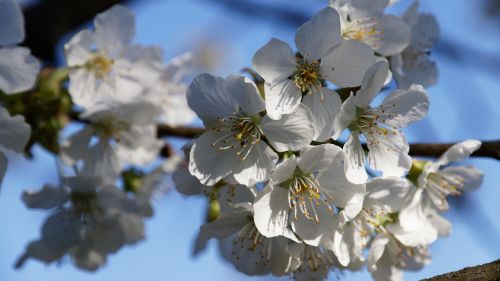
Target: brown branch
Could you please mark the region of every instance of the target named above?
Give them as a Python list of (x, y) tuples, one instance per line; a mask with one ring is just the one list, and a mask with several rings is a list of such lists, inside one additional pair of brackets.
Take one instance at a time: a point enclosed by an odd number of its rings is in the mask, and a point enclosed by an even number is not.
[(500, 259), (490, 263), (472, 267), (468, 267), (461, 270), (437, 276), (427, 279), (422, 280), (424, 281), (449, 281), (454, 280), (477, 281), (496, 281), (500, 280)]
[[(445, 143), (441, 144), (435, 143), (414, 143), (410, 145), (410, 155), (415, 156), (428, 157), (432, 157), (436, 158), (440, 156), (455, 143)], [(184, 127), (174, 127), (166, 125), (158, 125), (158, 136), (169, 136), (185, 138), (194, 138), (202, 134), (205, 130), (204, 128)], [(500, 160), (500, 140), (493, 141), (483, 141), (481, 147), (470, 156), (475, 157), (486, 157)], [(335, 143), (341, 145), (341, 143)]]

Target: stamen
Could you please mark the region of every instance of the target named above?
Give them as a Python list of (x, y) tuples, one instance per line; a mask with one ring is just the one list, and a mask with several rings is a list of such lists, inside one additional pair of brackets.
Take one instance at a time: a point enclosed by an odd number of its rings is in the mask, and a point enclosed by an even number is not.
[(258, 117), (252, 116), (248, 116), (241, 112), (236, 112), (229, 116), (224, 118), (218, 118), (219, 124), (212, 129), (218, 132), (226, 132), (220, 136), (220, 138), (213, 142), (212, 146), (221, 150), (234, 149), (236, 148), (235, 154), (243, 160), (246, 159), (252, 150), (253, 146), (261, 140), (263, 133), (258, 124), (260, 120)]
[(308, 62), (303, 58), (299, 58), (297, 62), (297, 68), (296, 72), (292, 76), (292, 78), (298, 88), (300, 88), (303, 93), (309, 92), (313, 90), (321, 89), (321, 80), (325, 78), (323, 78), (320, 72), (321, 69), (319, 61)]
[(363, 42), (375, 48), (379, 46), (379, 42), (381, 39), (383, 32), (377, 29), (378, 25), (378, 21), (374, 18), (368, 17), (364, 17), (366, 18), (361, 18), (354, 21), (345, 22), (342, 32), (342, 36), (347, 39), (350, 39)]

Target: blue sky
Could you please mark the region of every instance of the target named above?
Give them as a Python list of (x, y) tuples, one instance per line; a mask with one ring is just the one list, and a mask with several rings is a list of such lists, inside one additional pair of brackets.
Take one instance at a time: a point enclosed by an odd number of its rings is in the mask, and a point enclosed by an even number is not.
[[(53, 158), (38, 148), (34, 161), (12, 156), (8, 175), (5, 179), (0, 194), (0, 280), (13, 281), (65, 280), (80, 281), (118, 280), (122, 281), (145, 280), (268, 280), (273, 278), (254, 278), (243, 276), (219, 258), (213, 242), (206, 253), (195, 259), (191, 257), (192, 243), (197, 230), (203, 221), (205, 204), (201, 198), (186, 198), (172, 191), (156, 202), (156, 215), (147, 222), (147, 240), (132, 247), (126, 247), (110, 257), (106, 266), (95, 274), (76, 270), (67, 260), (60, 265), (46, 266), (34, 261), (28, 262), (22, 270), (14, 270), (12, 266), (28, 241), (36, 238), (46, 213), (26, 210), (19, 200), (22, 190), (27, 188), (38, 189), (44, 183), (57, 183)], [(448, 41), (457, 43), (458, 58), (452, 58), (439, 52), (433, 54), (440, 68), (439, 84), (429, 90), (431, 108), (427, 118), (406, 130), (409, 141), (456, 141), (469, 138), (488, 139), (500, 138), (500, 111), (496, 110), (500, 103), (500, 86), (499, 73), (487, 70), (466, 53), (471, 49), (499, 56), (500, 45), (498, 20), (485, 19), (480, 10), (482, 1), (421, 0), (423, 10), (435, 13), (440, 24), (442, 37)], [(244, 16), (227, 10), (211, 1), (195, 0), (146, 0), (136, 2), (130, 6), (137, 18), (137, 43), (163, 46), (166, 59), (212, 42), (212, 46), (224, 56), (214, 74), (225, 75), (239, 72), (242, 67), (249, 66), (253, 53), (273, 36), (292, 43), (296, 27)], [(421, 271), (405, 275), (408, 280), (414, 280), (494, 260), (500, 258), (500, 221), (496, 218), (500, 213), (499, 162), (487, 159), (475, 159), (469, 162), (486, 173), (485, 182), (480, 189), (463, 197), (463, 204), (454, 204), (446, 216), (453, 224), (453, 232), (450, 237), (439, 240), (431, 247), (433, 262)], [(253, 0), (258, 3), (268, 3), (276, 7), (282, 6), (312, 14), (324, 6), (327, 1), (301, 0), (294, 1), (276, 0)], [(367, 272), (345, 274), (343, 280), (367, 280)], [(402, 0), (401, 4), (392, 9), (399, 14), (410, 2)]]

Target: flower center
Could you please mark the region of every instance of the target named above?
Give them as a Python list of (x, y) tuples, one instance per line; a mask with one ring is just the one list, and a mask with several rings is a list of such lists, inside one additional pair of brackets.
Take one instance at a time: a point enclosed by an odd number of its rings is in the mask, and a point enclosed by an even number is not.
[(333, 196), (327, 191), (320, 192), (320, 185), (316, 178), (311, 174), (304, 174), (297, 169), (296, 175), (284, 185), (288, 185), (289, 191), (288, 195), (289, 201), (289, 207), (294, 210), (294, 218), (297, 219), (297, 214), (299, 210), (307, 219), (319, 221), (317, 209), (322, 201), (325, 204), (330, 212), (333, 212), (330, 200), (333, 200)]
[(85, 67), (90, 70), (94, 72), (94, 73), (97, 77), (102, 78), (111, 72), (114, 61), (110, 59), (105, 56), (98, 54), (97, 54), (85, 64)]
[(377, 30), (378, 21), (374, 18), (366, 17), (364, 18), (360, 18), (356, 20), (352, 21), (346, 21), (343, 26), (342, 35), (345, 39), (349, 39), (363, 42), (373, 47), (378, 47), (383, 31)]
[(116, 137), (118, 132), (129, 129), (130, 126), (127, 122), (116, 120), (117, 119), (112, 117), (108, 117), (100, 120), (98, 122), (92, 123), (92, 126), (96, 134), (102, 138), (108, 139), (112, 137)]
[(97, 194), (94, 192), (85, 193), (79, 192), (72, 192), (70, 195), (70, 199), (77, 213), (82, 214), (88, 214), (93, 213), (100, 210), (100, 208), (97, 201)]
[(253, 146), (261, 140), (263, 133), (259, 126), (260, 120), (260, 116), (249, 116), (243, 113), (237, 112), (226, 118), (218, 118), (219, 124), (214, 130), (218, 132), (222, 132), (223, 136), (221, 137), (212, 144), (213, 148), (217, 146), (220, 150), (232, 149), (236, 149), (236, 153), (243, 160), (248, 156), (251, 151)]
[(450, 195), (456, 196), (460, 195), (464, 187), (464, 180), (462, 177), (440, 171), (440, 172), (429, 173), (427, 177), (427, 181), (426, 190), (434, 195), (440, 199), (444, 204), (447, 196)]
[(292, 78), (298, 88), (300, 88), (303, 93), (307, 92), (316, 87), (321, 87), (321, 81), (323, 78), (320, 72), (321, 67), (319, 61), (307, 62), (304, 58), (300, 58), (297, 62), (297, 71), (293, 74)]

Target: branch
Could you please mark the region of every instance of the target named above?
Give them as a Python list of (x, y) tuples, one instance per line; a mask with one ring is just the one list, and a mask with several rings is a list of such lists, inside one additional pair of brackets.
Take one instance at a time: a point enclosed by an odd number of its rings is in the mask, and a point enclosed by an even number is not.
[(500, 259), (490, 263), (472, 267), (468, 267), (461, 270), (437, 276), (427, 279), (422, 280), (424, 281), (449, 281), (454, 280), (483, 281), (494, 281), (499, 280), (500, 272)]
[[(446, 143), (442, 144), (434, 143), (414, 143), (410, 145), (410, 152), (409, 154), (413, 156), (430, 157), (436, 158), (440, 156), (455, 143)], [(184, 127), (174, 127), (166, 125), (158, 125), (158, 136), (166, 136), (186, 138), (195, 138), (203, 133), (205, 130), (204, 128)], [(474, 157), (486, 157), (500, 160), (500, 140), (496, 140), (492, 141), (483, 141), (481, 147), (470, 156)], [(341, 145), (341, 143), (335, 143)]]

